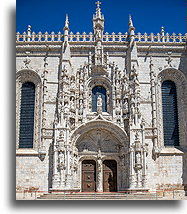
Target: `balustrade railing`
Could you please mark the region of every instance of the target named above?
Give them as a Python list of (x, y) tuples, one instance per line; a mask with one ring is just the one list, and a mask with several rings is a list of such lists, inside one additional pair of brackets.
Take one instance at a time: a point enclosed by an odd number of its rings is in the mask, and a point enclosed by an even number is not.
[[(180, 32), (178, 35), (174, 33), (170, 35), (167, 32), (166, 34), (162, 33), (157, 33), (156, 35), (152, 33), (149, 35), (146, 33), (142, 34), (140, 33), (136, 33), (138, 34), (134, 35), (134, 39), (136, 42), (151, 43), (178, 43), (187, 42), (187, 33), (183, 36)], [(37, 35), (35, 32), (30, 33), (32, 32), (27, 33), (25, 32), (22, 34), (18, 33), (16, 33), (16, 42), (62, 42), (64, 39), (64, 35), (60, 32), (56, 34), (53, 32), (50, 33), (46, 32), (43, 35), (40, 31)], [(107, 31), (104, 35), (103, 33), (103, 39), (102, 37), (103, 42), (113, 43), (118, 42), (116, 43), (125, 42), (129, 40), (129, 38), (128, 33), (123, 34), (120, 32), (117, 34), (114, 33), (110, 34)], [(71, 31), (68, 37), (68, 41), (71, 42), (95, 42), (94, 35), (91, 31), (88, 35), (85, 32), (81, 34), (78, 32), (74, 35)]]

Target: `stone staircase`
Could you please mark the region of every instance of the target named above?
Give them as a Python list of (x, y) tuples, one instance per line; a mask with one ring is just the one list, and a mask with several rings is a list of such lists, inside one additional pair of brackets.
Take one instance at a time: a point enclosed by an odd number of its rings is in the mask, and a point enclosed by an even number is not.
[(159, 197), (154, 193), (145, 192), (141, 193), (122, 193), (118, 192), (112, 193), (113, 192), (107, 193), (95, 193), (97, 192), (91, 193), (69, 193), (65, 192), (67, 193), (50, 193), (42, 195), (36, 199), (39, 200), (158, 200)]

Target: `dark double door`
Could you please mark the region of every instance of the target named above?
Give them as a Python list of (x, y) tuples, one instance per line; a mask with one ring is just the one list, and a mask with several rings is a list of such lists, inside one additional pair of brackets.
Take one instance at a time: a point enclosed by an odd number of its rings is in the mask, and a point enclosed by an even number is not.
[[(96, 162), (93, 160), (84, 160), (82, 163), (82, 191), (85, 192), (95, 192), (96, 190)], [(107, 160), (103, 161), (103, 191), (106, 192), (113, 192), (117, 191), (117, 164), (115, 160)]]

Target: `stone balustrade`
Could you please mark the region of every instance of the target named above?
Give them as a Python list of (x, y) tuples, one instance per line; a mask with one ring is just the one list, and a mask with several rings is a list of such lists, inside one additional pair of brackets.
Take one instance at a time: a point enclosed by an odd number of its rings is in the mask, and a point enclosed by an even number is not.
[[(170, 34), (162, 32), (161, 33), (157, 33), (156, 35), (152, 33), (149, 35), (146, 33), (142, 34), (138, 33), (134, 35), (134, 39), (136, 42), (151, 43), (176, 43), (187, 42), (187, 33), (183, 36), (180, 32), (178, 35), (174, 33), (170, 35)], [(16, 42), (62, 42), (64, 39), (64, 35), (60, 32), (56, 34), (53, 32), (50, 33), (46, 32), (43, 35), (40, 31), (37, 35), (35, 32), (29, 32), (31, 31), (22, 33), (21, 35), (18, 31), (16, 34)], [(68, 41), (71, 42), (95, 42), (94, 35), (91, 31), (88, 35), (85, 32), (81, 34), (78, 32), (74, 35), (71, 31), (68, 36)], [(110, 34), (107, 31), (103, 36), (102, 40), (105, 42), (113, 43), (117, 42), (124, 42), (129, 40), (129, 36), (127, 32), (123, 34), (120, 32), (117, 34), (114, 33)]]

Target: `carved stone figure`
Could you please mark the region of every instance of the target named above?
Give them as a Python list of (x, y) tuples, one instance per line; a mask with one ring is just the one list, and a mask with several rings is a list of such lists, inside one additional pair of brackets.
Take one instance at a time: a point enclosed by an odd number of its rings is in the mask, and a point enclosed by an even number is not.
[(100, 113), (102, 112), (102, 98), (100, 94), (97, 99), (97, 112)]

